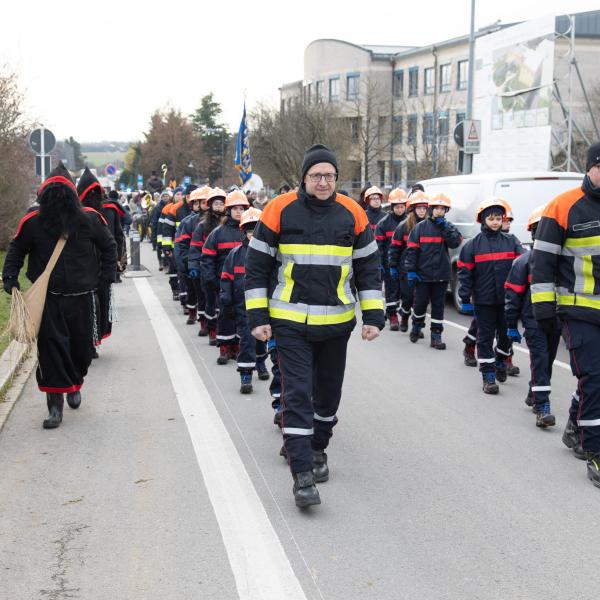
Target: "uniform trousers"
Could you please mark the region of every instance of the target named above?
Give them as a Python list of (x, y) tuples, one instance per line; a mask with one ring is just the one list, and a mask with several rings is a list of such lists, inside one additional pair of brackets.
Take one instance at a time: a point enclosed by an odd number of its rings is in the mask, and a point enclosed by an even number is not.
[(236, 316), (236, 333), (240, 340), (240, 350), (237, 359), (237, 371), (241, 373), (248, 373), (253, 371), (256, 367), (256, 363), (265, 360), (267, 355), (267, 347), (266, 342), (260, 341), (253, 337), (248, 326), (246, 315), (240, 314)]
[(524, 335), (530, 354), (530, 366), (531, 378), (529, 384), (529, 389), (533, 397), (535, 406), (541, 405), (549, 401), (551, 389), (551, 380), (553, 363), (556, 357), (557, 352), (560, 339), (560, 333), (547, 334), (542, 330), (535, 328), (525, 329)]
[(293, 474), (312, 470), (312, 450), (324, 450), (328, 446), (334, 427), (338, 421), (336, 414), (340, 402), (345, 369), (347, 346), (350, 334), (321, 341), (308, 341), (304, 335), (277, 331), (276, 338), (282, 385), (283, 426), (282, 431), (289, 464)]
[(400, 315), (407, 319), (410, 315), (414, 300), (414, 286), (409, 285), (406, 274), (400, 274), (399, 277), (398, 285), (400, 300)]
[[(506, 361), (510, 355), (511, 344), (507, 334), (507, 328), (505, 314), (505, 308), (503, 304), (493, 305), (481, 305), (475, 304), (475, 311), (477, 322), (477, 357), (480, 372), (495, 372), (495, 370), (506, 370)], [(494, 352), (494, 342), (497, 338), (496, 352)]]
[(413, 324), (420, 327), (424, 327), (427, 308), (428, 304), (431, 303), (431, 323), (430, 328), (432, 332), (441, 333), (443, 329), (444, 308), (446, 291), (448, 282), (416, 282), (415, 287), (415, 297), (412, 320)]
[(399, 288), (398, 281), (391, 276), (389, 270), (386, 270), (384, 274), (384, 285), (386, 304), (386, 315), (388, 318), (393, 315), (397, 314), (399, 305)]

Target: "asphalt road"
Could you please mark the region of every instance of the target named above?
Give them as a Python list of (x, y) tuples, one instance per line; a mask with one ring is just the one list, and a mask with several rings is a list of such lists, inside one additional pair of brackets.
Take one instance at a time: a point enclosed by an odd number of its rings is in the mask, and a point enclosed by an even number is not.
[[(178, 305), (171, 300), (166, 276), (158, 272), (148, 244), (143, 244), (143, 262), (153, 270), (153, 278), (115, 285), (119, 320), (87, 377), (80, 410), (65, 409), (63, 425), (55, 431), (42, 431), (45, 404), (31, 377), (0, 436), (0, 599), (101, 600), (283, 598), (385, 600), (491, 599), (595, 600), (598, 562), (598, 509), (600, 493), (585, 477), (585, 463), (575, 459), (560, 441), (575, 381), (567, 369), (556, 367), (552, 398), (558, 426), (542, 432), (523, 402), (527, 389), (527, 355), (518, 352), (515, 361), (525, 373), (503, 384), (499, 396), (484, 396), (476, 369), (464, 367), (461, 354), (463, 330), (446, 327), (447, 351), (434, 351), (423, 341), (413, 346), (406, 334), (387, 332), (370, 344), (352, 336), (339, 422), (329, 450), (330, 481), (319, 486), (323, 504), (305, 512), (294, 507), (289, 470), (278, 454), (282, 438), (273, 423), (267, 383), (255, 381), (255, 394), (241, 397), (235, 366), (216, 366), (216, 351), (186, 323)], [(460, 326), (469, 322), (448, 307), (447, 318)]]

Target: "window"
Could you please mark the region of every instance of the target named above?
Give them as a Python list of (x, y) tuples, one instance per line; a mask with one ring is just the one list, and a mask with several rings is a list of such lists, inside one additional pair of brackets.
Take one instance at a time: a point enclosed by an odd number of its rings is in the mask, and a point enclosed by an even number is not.
[(468, 60), (458, 61), (458, 66), (457, 89), (460, 90), (466, 90), (468, 85)]
[(449, 115), (448, 111), (438, 111), (438, 137), (440, 141), (446, 143), (448, 139), (449, 133)]
[(461, 111), (457, 110), (456, 115), (456, 124), (460, 123), (460, 122), (465, 120), (466, 116), (466, 111), (465, 113), (464, 109), (459, 110)]
[(311, 99), (312, 91), (312, 84), (310, 83), (305, 86), (305, 103), (308, 105), (312, 104), (311, 103), (312, 97)]
[(416, 144), (417, 130), (417, 114), (412, 114), (407, 116), (407, 143), (412, 145)]
[(439, 71), (439, 91), (442, 93), (449, 92), (451, 88), (451, 64), (445, 64), (440, 66)]
[(385, 165), (386, 161), (380, 160), (381, 161), (377, 161), (379, 180), (379, 186), (383, 188), (385, 185)]
[(323, 102), (323, 93), (324, 81), (321, 80), (316, 82), (316, 93), (315, 102), (318, 104)]
[(346, 93), (346, 100), (351, 101), (357, 100), (359, 96), (359, 75), (355, 74), (347, 75), (346, 84), (347, 84)]
[(399, 98), (403, 97), (404, 81), (404, 70), (394, 71), (393, 84), (393, 94), (395, 98)]
[(408, 96), (418, 96), (418, 67), (413, 67), (409, 69), (409, 91)]
[(402, 162), (395, 160), (392, 167), (392, 186), (395, 187), (401, 183), (402, 179)]
[(412, 186), (417, 180), (417, 167), (416, 162), (412, 161), (407, 161), (406, 166), (406, 177), (408, 186)]
[(425, 113), (423, 116), (423, 125), (422, 138), (424, 143), (430, 143), (433, 141), (434, 133), (434, 122), (433, 113)]
[(358, 143), (359, 139), (360, 122), (358, 117), (354, 117), (349, 119), (351, 137), (352, 143)]
[(379, 142), (381, 143), (385, 140), (387, 131), (387, 118), (383, 116), (378, 117), (377, 134)]
[(402, 143), (403, 135), (403, 129), (402, 116), (395, 116), (393, 119), (393, 143), (398, 144)]
[(292, 103), (293, 99), (292, 98), (288, 98), (287, 101), (287, 112), (290, 113), (292, 109)]
[(280, 104), (280, 111), (283, 115), (285, 112), (285, 100), (283, 99), (281, 99)]
[(424, 69), (424, 94), (429, 95), (433, 94), (435, 90), (435, 71), (433, 67)]
[(329, 79), (329, 102), (339, 102), (339, 77)]

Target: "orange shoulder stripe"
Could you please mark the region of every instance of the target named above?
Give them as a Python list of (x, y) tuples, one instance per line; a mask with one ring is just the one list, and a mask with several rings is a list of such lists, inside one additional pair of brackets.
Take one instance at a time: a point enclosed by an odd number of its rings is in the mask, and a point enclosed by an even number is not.
[(347, 209), (354, 216), (355, 224), (355, 235), (359, 235), (368, 225), (368, 219), (365, 212), (356, 201), (349, 197), (336, 193), (335, 200)]
[(568, 216), (571, 209), (574, 204), (584, 196), (581, 186), (567, 191), (554, 198), (546, 207), (542, 215), (544, 217), (548, 217), (554, 219), (565, 231), (568, 227)]
[(280, 232), (281, 216), (282, 210), (297, 199), (297, 192), (289, 192), (275, 198), (267, 204), (262, 213), (260, 219), (267, 227), (277, 234), (281, 233)]

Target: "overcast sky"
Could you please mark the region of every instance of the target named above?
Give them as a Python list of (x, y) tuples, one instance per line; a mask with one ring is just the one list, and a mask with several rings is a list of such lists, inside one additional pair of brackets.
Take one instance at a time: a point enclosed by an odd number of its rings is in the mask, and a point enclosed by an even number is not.
[[(62, 138), (72, 135), (78, 141), (132, 140), (141, 138), (153, 110), (170, 105), (191, 114), (202, 96), (212, 91), (223, 107), (225, 122), (234, 130), (238, 128), (245, 93), (249, 110), (258, 101), (278, 102), (278, 87), (283, 83), (303, 78), (303, 52), (312, 39), (337, 38), (360, 44), (424, 45), (469, 33), (470, 0), (437, 1), (323, 0), (315, 1), (257, 0), (248, 3), (237, 0), (207, 0), (193, 3), (188, 0), (147, 0), (143, 2), (108, 0), (91, 3), (84, 0), (52, 1), (16, 0), (3, 3), (0, 42), (0, 63), (17, 72), (26, 95), (28, 111)], [(544, 12), (560, 14), (599, 9), (598, 0), (504, 0), (500, 2), (477, 0), (476, 29), (499, 19), (506, 23), (538, 17)]]

